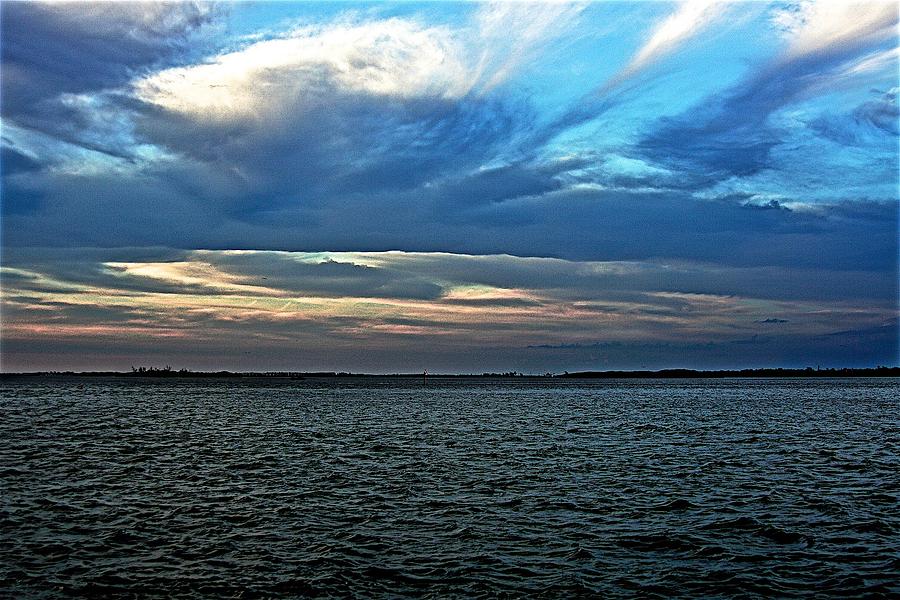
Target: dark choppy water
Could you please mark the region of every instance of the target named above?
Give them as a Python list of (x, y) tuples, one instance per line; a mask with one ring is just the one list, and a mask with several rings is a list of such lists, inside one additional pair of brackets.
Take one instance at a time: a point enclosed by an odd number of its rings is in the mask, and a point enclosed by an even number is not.
[(13, 597), (80, 595), (241, 597), (317, 595), (341, 596), (575, 596), (900, 596), (900, 384), (897, 380), (558, 381), (444, 381), (354, 380), (293, 382), (85, 380), (0, 381), (0, 593)]

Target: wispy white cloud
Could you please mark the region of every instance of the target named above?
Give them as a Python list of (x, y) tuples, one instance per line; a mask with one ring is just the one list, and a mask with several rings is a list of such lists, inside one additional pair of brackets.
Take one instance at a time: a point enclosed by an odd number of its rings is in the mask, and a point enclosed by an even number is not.
[(553, 41), (565, 35), (578, 20), (585, 7), (585, 3), (552, 2), (534, 3), (504, 2), (492, 2), (480, 6), (475, 16), (476, 42), (478, 46), (478, 54), (474, 70), (474, 79), (485, 92), (505, 82), (522, 67), (530, 62)]
[(650, 36), (640, 49), (635, 53), (627, 65), (605, 87), (611, 88), (634, 76), (656, 62), (672, 53), (692, 38), (698, 35), (722, 18), (726, 11), (727, 3), (713, 0), (684, 0), (674, 12), (655, 26)]
[(863, 57), (855, 62), (851, 63), (843, 70), (842, 74), (849, 76), (868, 74), (890, 69), (893, 74), (896, 74), (898, 61), (900, 58), (900, 48), (895, 47), (885, 50), (876, 52)]
[(785, 59), (789, 60), (809, 55), (838, 49), (842, 51), (888, 40), (897, 36), (898, 4), (889, 1), (839, 2), (807, 0), (798, 4), (774, 13), (773, 21), (782, 31), (789, 44)]

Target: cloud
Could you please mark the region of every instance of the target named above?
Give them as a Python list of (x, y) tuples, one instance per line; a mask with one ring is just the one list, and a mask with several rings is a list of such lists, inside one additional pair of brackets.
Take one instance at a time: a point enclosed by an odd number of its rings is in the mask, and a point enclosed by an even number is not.
[[(666, 119), (640, 98), (650, 68), (722, 20), (722, 6), (677, 8), (622, 68), (635, 85), (616, 97), (600, 96), (555, 122), (559, 99), (596, 88), (585, 59), (572, 61), (563, 50), (597, 43), (589, 59), (629, 51), (597, 33), (609, 5), (585, 11), (581, 5), (507, 4), (460, 8), (441, 25), (427, 22), (438, 10), (384, 19), (339, 15), (319, 23), (212, 48), (192, 45), (213, 17), (192, 5), (152, 5), (155, 19), (139, 17), (140, 7), (116, 8), (109, 17), (75, 5), (4, 5), (4, 88), (14, 100), (4, 105), (3, 174), (4, 351), (27, 360), (71, 360), (80, 349), (102, 355), (111, 344), (149, 354), (170, 352), (190, 360), (189, 341), (217, 368), (238, 363), (251, 344), (288, 365), (403, 365), (410, 354), (470, 368), (484, 361), (508, 371), (509, 361), (543, 361), (533, 346), (561, 345), (627, 362), (658, 340), (703, 358), (702, 339), (731, 357), (739, 346), (785, 349), (792, 334), (829, 354), (826, 336), (836, 320), (857, 331), (873, 331), (896, 306), (897, 198), (868, 193), (867, 177), (886, 187), (896, 175), (896, 89), (864, 95), (859, 90), (897, 63), (880, 8), (842, 32), (823, 25), (816, 10), (780, 27), (788, 39), (784, 52), (684, 113)], [(620, 111), (596, 127), (596, 139), (549, 140), (609, 106)], [(110, 21), (96, 43), (86, 33), (88, 18)], [(44, 64), (42, 44), (55, 56), (67, 49), (71, 65)], [(803, 176), (825, 183), (798, 194), (792, 182)], [(774, 314), (789, 322), (777, 327), (762, 326)], [(811, 44), (805, 31), (818, 31), (824, 43)], [(552, 362), (576, 357), (550, 352)], [(323, 348), (314, 358), (299, 349)], [(16, 64), (29, 74), (16, 81)], [(12, 31), (10, 13), (23, 30)]]
[(879, 45), (895, 42), (897, 9), (889, 3), (872, 2), (848, 7), (842, 3), (804, 4), (799, 16), (785, 26), (783, 17), (779, 20), (789, 41), (788, 49), (761, 69), (756, 70), (725, 92), (711, 97), (677, 117), (666, 118), (637, 145), (637, 155), (646, 160), (682, 172), (691, 186), (702, 186), (733, 176), (741, 177), (755, 174), (769, 167), (771, 150), (782, 142), (788, 134), (770, 122), (770, 117), (782, 108), (827, 90), (831, 84), (845, 76), (848, 66), (858, 65), (860, 58), (877, 56), (885, 51)]
[(2, 162), (4, 172), (8, 175), (14, 175), (25, 172), (32, 172), (40, 169), (41, 165), (33, 156), (29, 156), (27, 152), (20, 151), (8, 145), (4, 145), (0, 150), (0, 162)]
[(40, 204), (31, 212), (3, 215), (3, 236), (7, 246), (38, 245), (168, 246), (180, 248), (365, 251), (369, 250), (448, 251), (471, 254), (505, 253), (522, 256), (547, 256), (580, 260), (643, 260), (654, 257), (746, 266), (798, 266), (831, 269), (893, 270), (897, 267), (896, 202), (840, 202), (804, 210), (761, 210), (733, 199), (701, 200), (686, 192), (611, 190), (588, 186), (571, 189), (560, 185), (557, 172), (537, 166), (475, 172), (460, 178), (447, 177), (438, 184), (339, 192), (322, 185), (322, 197), (261, 197), (256, 208), (226, 186), (223, 194), (211, 194), (192, 169), (180, 175), (168, 169), (158, 174), (102, 176), (43, 175), (29, 177), (29, 190)]
[(683, 0), (673, 13), (656, 25), (648, 39), (638, 50), (623, 69), (616, 75), (612, 81), (603, 87), (607, 91), (627, 79), (632, 77), (674, 51), (723, 17), (728, 7), (726, 3), (714, 0)]
[(375, 194), (444, 185), (444, 179), (462, 180), (491, 163), (503, 165), (503, 155), (516, 155), (517, 139), (532, 127), (535, 113), (525, 99), (471, 93), (480, 75), (475, 74), (458, 32), (443, 26), (424, 26), (414, 20), (394, 18), (380, 21), (334, 23), (291, 31), (282, 37), (256, 42), (242, 49), (214, 57), (206, 63), (163, 70), (133, 82), (135, 101), (128, 105), (136, 139), (178, 157), (158, 163), (161, 168), (195, 169), (223, 174), (228, 195), (245, 198), (230, 217), (253, 220), (288, 209), (305, 210), (304, 220), (324, 205), (363, 193)]
[[(871, 274), (818, 272), (794, 269), (750, 270), (658, 262), (576, 262), (551, 259), (399, 252), (323, 253), (176, 251), (161, 249), (19, 249), (7, 258), (3, 270), (4, 368), (82, 368), (127, 368), (131, 364), (157, 360), (192, 368), (250, 368), (410, 370), (409, 360), (424, 360), (429, 366), (468, 371), (546, 365), (572, 368), (600, 351), (607, 363), (632, 368), (671, 359), (670, 349), (684, 349), (682, 366), (709, 359), (713, 347), (735, 365), (785, 357), (768, 349), (806, 348), (795, 360), (827, 355), (838, 361), (886, 358), (886, 334), (896, 330), (893, 300), (867, 295), (852, 302), (828, 290), (855, 286), (871, 295)], [(776, 331), (766, 332), (758, 327), (774, 312), (785, 317)], [(840, 348), (846, 330), (856, 331), (851, 350), (842, 354)], [(825, 278), (829, 284), (804, 288), (809, 282)], [(858, 356), (853, 353), (868, 342), (874, 344)], [(640, 353), (648, 344), (658, 346), (656, 351)]]
[(843, 53), (864, 48), (871, 45), (896, 39), (898, 13), (896, 5), (891, 2), (872, 1), (864, 2), (833, 2), (806, 0), (794, 6), (777, 12), (773, 16), (773, 21), (780, 26), (790, 45), (784, 60), (794, 60), (803, 56), (832, 53), (837, 50)]
[(846, 146), (874, 147), (879, 145), (887, 149), (892, 158), (896, 147), (896, 138), (900, 133), (900, 110), (897, 103), (897, 88), (886, 93), (877, 93), (875, 99), (861, 103), (848, 114), (828, 114), (817, 117), (808, 124), (810, 128), (822, 137)]
[[(156, 150), (136, 141), (133, 136), (130, 112), (114, 95), (114, 91), (136, 77), (190, 57), (193, 51), (204, 46), (204, 36), (221, 10), (219, 5), (189, 2), (77, 2), (4, 2), (0, 7), (2, 66), (0, 81), (4, 135), (3, 145), (15, 147), (35, 160), (36, 170), (51, 169), (77, 171), (100, 169), (115, 170), (144, 159)], [(37, 201), (23, 202), (16, 200), (16, 204), (31, 209), (38, 205)], [(26, 190), (13, 194), (19, 198), (30, 195)], [(4, 168), (4, 188), (10, 172)]]
[[(348, 93), (342, 89), (325, 87), (311, 92), (315, 99), (304, 111), (285, 106), (283, 115), (249, 127), (239, 123), (204, 123), (168, 113), (147, 112), (136, 121), (138, 134), (182, 157), (175, 169), (208, 171), (225, 175), (226, 195), (242, 198), (231, 217), (253, 221), (285, 210), (305, 211), (304, 219), (312, 217), (312, 213), (348, 205), (361, 194), (371, 196), (417, 189), (427, 194), (427, 186), (440, 185), (444, 178), (461, 178), (508, 150), (508, 144), (522, 128), (528, 128), (529, 110), (506, 102), (475, 98), (451, 102), (438, 98), (385, 100), (366, 94)], [(281, 226), (295, 226), (296, 220), (281, 221)], [(163, 170), (173, 169), (171, 164), (160, 164)]]
[[(342, 193), (371, 186), (404, 187), (418, 185), (451, 170), (472, 170), (516, 151), (510, 144), (535, 117), (527, 100), (487, 93), (523, 67), (522, 56), (532, 57), (564, 32), (583, 7), (576, 5), (543, 5), (534, 11), (511, 5), (480, 5), (455, 26), (426, 24), (418, 17), (361, 20), (358, 15), (339, 14), (329, 21), (266, 35), (262, 40), (224, 44), (229, 50), (211, 53), (213, 40), (200, 34), (220, 30), (215, 24), (224, 11), (211, 4), (174, 3), (62, 4), (4, 3), (3, 61), (4, 125), (17, 132), (14, 144), (44, 167), (82, 173), (96, 170), (146, 172), (171, 169), (179, 180), (218, 178), (217, 195), (227, 181), (227, 196), (260, 192), (267, 207), (296, 202), (298, 194), (324, 203), (336, 189)], [(522, 29), (514, 53), (505, 53), (496, 37), (511, 27)], [(179, 177), (189, 170), (204, 172)], [(244, 210), (255, 213), (252, 201)]]
[[(586, 7), (586, 3), (564, 2), (520, 3), (516, 2), (487, 2), (480, 5), (474, 17), (475, 29), (474, 43), (478, 49), (473, 72), (475, 85), (480, 93), (487, 92), (507, 81), (519, 70), (538, 58), (551, 45), (573, 28)], [(510, 36), (512, 30), (516, 35)]]
[(220, 55), (205, 63), (163, 70), (136, 81), (134, 87), (137, 98), (164, 109), (200, 120), (265, 122), (291, 113), (311, 111), (322, 96), (317, 91), (337, 89), (348, 95), (358, 93), (404, 99), (416, 97), (446, 99), (463, 97), (472, 85), (462, 57), (463, 51), (447, 27), (424, 27), (408, 20), (397, 18), (365, 23), (302, 28), (283, 37), (254, 43), (240, 50)]
[(547, 347), (539, 346), (532, 349), (533, 354), (553, 364), (561, 364), (569, 371), (594, 370), (691, 368), (698, 364), (704, 369), (770, 368), (775, 365), (791, 368), (803, 368), (811, 366), (865, 368), (884, 363), (891, 364), (897, 354), (897, 339), (892, 324), (868, 330), (861, 336), (848, 344), (824, 343), (822, 337), (803, 337), (768, 334), (725, 342), (694, 343), (688, 342), (601, 342), (578, 344), (562, 344)]
[(541, 145), (572, 128), (576, 128), (601, 116), (611, 110), (628, 102), (628, 95), (638, 84), (625, 88), (624, 83), (634, 79), (656, 63), (673, 53), (720, 20), (726, 15), (730, 7), (729, 3), (712, 0), (681, 0), (670, 15), (655, 24), (647, 39), (622, 68), (603, 84), (594, 88), (556, 116), (552, 121), (533, 131), (530, 141), (531, 145)]
[[(573, 25), (585, 5), (570, 3), (543, 3), (530, 6), (504, 2), (482, 4), (476, 9), (470, 31), (439, 25), (426, 26), (413, 19), (395, 18), (359, 22), (341, 21), (325, 25), (301, 27), (271, 39), (261, 40), (233, 52), (217, 55), (200, 64), (170, 68), (149, 75), (132, 83), (137, 98), (172, 112), (186, 114), (201, 120), (233, 121), (238, 120), (265, 121), (275, 113), (302, 110), (317, 101), (319, 89), (403, 99), (422, 98), (449, 100), (461, 98), (473, 92), (484, 94), (504, 82)], [(518, 32), (511, 41), (508, 36), (510, 29)]]
[[(705, 164), (698, 174), (751, 172), (765, 162), (771, 131), (754, 128), (770, 109), (751, 100), (764, 95), (761, 75), (740, 98), (737, 89), (719, 103), (721, 118), (692, 126), (686, 118), (670, 121), (640, 142), (632, 158), (623, 154), (620, 162), (641, 166), (638, 176), (611, 189), (593, 183), (590, 166), (604, 156), (555, 161), (530, 158), (518, 149), (538, 127), (534, 106), (521, 96), (468, 93), (475, 83), (455, 33), (443, 26), (428, 27), (408, 18), (360, 23), (346, 22), (295, 30), (278, 39), (257, 42), (193, 66), (166, 68), (134, 80), (135, 99), (118, 95), (65, 94), (59, 97), (85, 118), (76, 125), (82, 136), (129, 148), (121, 157), (93, 161), (99, 150), (84, 149), (60, 168), (36, 171), (34, 158), (51, 151), (13, 125), (12, 164), (32, 170), (4, 179), (3, 238), (8, 246), (48, 245), (165, 246), (180, 248), (301, 250), (402, 250), (545, 256), (582, 260), (687, 260), (746, 267), (795, 266), (833, 270), (890, 270), (896, 265), (895, 205), (884, 203), (866, 205), (880, 221), (824, 206), (821, 212), (756, 211), (730, 199), (709, 202), (692, 196), (690, 182), (676, 186), (677, 169), (660, 170), (658, 164), (674, 167)], [(891, 111), (866, 106), (861, 114), (875, 124), (888, 123)], [(224, 111), (205, 104), (213, 85), (222, 85)], [(759, 135), (758, 156), (747, 143)], [(417, 292), (424, 297), (437, 292), (426, 285)]]
[(882, 71), (886, 71), (891, 73), (896, 72), (898, 60), (900, 57), (900, 48), (894, 47), (882, 51), (878, 51), (848, 63), (846, 67), (839, 71), (839, 76), (850, 78), (854, 77)]
[(142, 71), (163, 64), (186, 51), (189, 38), (213, 18), (216, 11), (210, 4), (189, 2), (162, 3), (154, 2), (109, 3), (105, 2), (67, 3), (4, 2), (2, 6), (3, 116), (15, 118), (21, 125), (40, 118), (37, 114), (41, 104), (52, 101), (63, 93), (78, 94), (122, 85)]
[(309, 256), (280, 252), (196, 252), (191, 255), (196, 260), (205, 261), (218, 272), (244, 284), (262, 285), (287, 292), (323, 297), (400, 298), (424, 300), (439, 298), (443, 291), (442, 287), (421, 274), (412, 274), (374, 267), (349, 261), (340, 261), (329, 258), (317, 259)]
[(853, 116), (857, 123), (864, 123), (887, 133), (897, 136), (900, 132), (900, 112), (897, 101), (898, 90), (896, 88), (890, 92), (882, 95), (879, 99), (863, 103), (853, 111)]
[[(54, 124), (53, 144), (38, 141), (34, 130), (18, 127), (18, 148), (56, 171), (37, 178), (7, 181), (19, 214), (64, 204), (62, 186), (91, 195), (85, 205), (115, 215), (124, 235), (129, 213), (139, 215), (148, 201), (162, 214), (141, 216), (142, 222), (160, 223), (172, 214), (170, 225), (154, 232), (138, 226), (137, 238), (148, 244), (186, 244), (195, 222), (206, 219), (212, 232), (195, 234), (217, 247), (232, 241), (245, 248), (258, 239), (263, 248), (305, 249), (311, 227), (340, 233), (324, 247), (347, 247), (346, 220), (366, 213), (382, 231), (366, 235), (380, 248), (401, 247), (408, 229), (421, 230), (420, 222), (436, 218), (426, 229), (482, 224), (483, 228), (532, 225), (541, 215), (534, 199), (582, 183), (628, 188), (691, 190), (734, 175), (752, 175), (765, 167), (781, 137), (766, 121), (769, 109), (756, 101), (768, 92), (714, 99), (694, 112), (650, 127), (636, 147), (619, 149), (619, 164), (643, 165), (643, 172), (622, 177), (606, 168), (615, 162), (595, 152), (592, 165), (556, 164), (543, 158), (548, 138), (538, 107), (520, 90), (495, 88), (525, 65), (509, 47), (537, 53), (555, 46), (584, 15), (583, 5), (544, 4), (536, 15), (519, 4), (481, 5), (464, 27), (429, 25), (414, 17), (361, 21), (348, 18), (296, 29), (191, 64), (137, 71), (129, 86), (116, 91), (60, 94), (42, 116)], [(710, 24), (725, 9), (692, 5), (681, 6), (634, 57), (642, 66), (658, 59)], [(501, 33), (517, 22), (527, 30), (513, 45), (498, 43)], [(863, 113), (872, 122), (889, 126), (889, 110)], [(152, 187), (117, 208), (117, 196), (131, 197), (134, 186)], [(518, 199), (523, 210), (494, 206)], [(521, 252), (519, 245), (498, 244), (499, 249)], [(455, 237), (439, 232), (435, 240)]]
[[(510, 162), (521, 161), (522, 145), (535, 125), (536, 114), (527, 97), (492, 91), (572, 27), (584, 5), (560, 3), (535, 6), (503, 3), (479, 5), (467, 26), (454, 29), (441, 25), (426, 26), (414, 18), (337, 22), (293, 30), (277, 38), (260, 41), (236, 51), (212, 57), (204, 63), (164, 70), (133, 82), (133, 92), (139, 103), (135, 117), (136, 135), (143, 140), (232, 174), (264, 201), (244, 207), (248, 214), (300, 204), (316, 205), (332, 201), (334, 197), (366, 191), (402, 190), (425, 185), (446, 187), (446, 178), (460, 182), (488, 177), (483, 173), (501, 173)], [(520, 31), (511, 45), (498, 39), (512, 28)]]

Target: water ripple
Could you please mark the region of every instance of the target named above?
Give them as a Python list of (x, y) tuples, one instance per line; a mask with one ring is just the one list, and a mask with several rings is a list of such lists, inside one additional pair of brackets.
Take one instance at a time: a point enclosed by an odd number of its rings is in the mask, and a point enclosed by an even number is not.
[(818, 596), (884, 598), (900, 596), (900, 431), (897, 380), (743, 380), (687, 381), (431, 380), (426, 388), (410, 380), (185, 381), (9, 379), (0, 383), (0, 588), (11, 597), (132, 596), (236, 597), (509, 596), (533, 595), (559, 597)]

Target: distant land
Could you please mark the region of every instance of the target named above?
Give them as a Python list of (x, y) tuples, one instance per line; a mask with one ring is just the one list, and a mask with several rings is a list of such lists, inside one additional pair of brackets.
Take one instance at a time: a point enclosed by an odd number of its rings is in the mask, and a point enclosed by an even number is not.
[[(871, 368), (763, 368), (732, 370), (708, 370), (676, 369), (627, 371), (621, 370), (548, 373), (542, 375), (528, 374), (513, 371), (500, 373), (489, 372), (478, 374), (427, 374), (426, 378), (555, 378), (578, 379), (680, 379), (703, 378), (823, 378), (846, 377), (900, 377), (900, 367), (879, 366)], [(341, 372), (268, 371), (262, 372), (206, 371), (175, 370), (171, 368), (139, 367), (126, 372), (110, 371), (90, 371), (86, 372), (58, 371), (15, 373), (0, 373), (0, 378), (53, 376), (58, 377), (116, 377), (139, 378), (262, 378), (285, 379), (366, 377), (384, 377), (423, 378), (423, 373), (374, 374)]]

